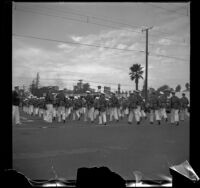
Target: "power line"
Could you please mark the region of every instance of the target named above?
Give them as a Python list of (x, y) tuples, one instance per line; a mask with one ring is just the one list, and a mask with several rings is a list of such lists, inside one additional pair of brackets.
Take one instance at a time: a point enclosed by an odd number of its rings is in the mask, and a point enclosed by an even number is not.
[(146, 3), (149, 5), (157, 8), (162, 9), (168, 12), (180, 15), (185, 16), (187, 17), (188, 15), (178, 13), (176, 10), (170, 10), (160, 6), (154, 4)]
[[(41, 40), (43, 40), (55, 42), (67, 43), (79, 45), (89, 46), (93, 47), (97, 47), (116, 50), (127, 51), (139, 52), (142, 53), (140, 52), (144, 53), (144, 51), (131, 50), (125, 49), (115, 48), (109, 47), (98, 45), (87, 44), (75, 42), (66, 41), (51, 39), (43, 38), (32, 36), (27, 36), (23, 35), (13, 34), (13, 36), (25, 38), (31, 38)], [(167, 58), (175, 59), (185, 61), (189, 61), (181, 58), (168, 56), (166, 55), (151, 53), (154, 54), (150, 56), (159, 56)]]
[(68, 19), (68, 20), (80, 22), (85, 23), (97, 25), (111, 28), (115, 28), (131, 32), (140, 33), (141, 35), (141, 31), (138, 31), (130, 29), (123, 29), (119, 27), (107, 25), (93, 22), (90, 21), (92, 20), (89, 20), (88, 16), (86, 21), (77, 19), (71, 18), (64, 16), (59, 16), (46, 13), (42, 13), (28, 10), (20, 9), (22, 8), (16, 8), (18, 9), (14, 9), (18, 11), (29, 12), (35, 14), (37, 14), (47, 16), (55, 17), (64, 19)]
[[(61, 11), (59, 9), (59, 13), (60, 12), (64, 12), (70, 14), (78, 15), (88, 17), (86, 18), (90, 17), (93, 18), (100, 20), (107, 21), (107, 22), (116, 23), (127, 26), (132, 27), (134, 27), (137, 28), (142, 26), (136, 26), (125, 23), (115, 21), (99, 17), (94, 16), (90, 15), (92, 16), (77, 13), (71, 12), (73, 13), (69, 13), (65, 11), (61, 10)], [(171, 35), (173, 34), (165, 32), (157, 31), (153, 31), (155, 32), (163, 34)], [(53, 8), (42, 7), (42, 8), (51, 10), (58, 11), (58, 10), (52, 9)], [(74, 9), (72, 10), (79, 11), (81, 10)], [(165, 39), (171, 40), (173, 39), (166, 38)], [(151, 34), (151, 35), (156, 36), (156, 35)]]
[(45, 38), (37, 37), (33, 36), (29, 36), (23, 35), (13, 34), (13, 36), (25, 38), (31, 38), (41, 40), (43, 40), (55, 42), (68, 43), (72, 44), (81, 45), (95, 47), (109, 49), (117, 50), (126, 51), (138, 52), (142, 53), (140, 52), (144, 53), (144, 51), (133, 50), (125, 49), (116, 48), (103, 46), (99, 45), (88, 44), (76, 42), (65, 41), (53, 39)]
[[(174, 57), (161, 54), (151, 53), (150, 52), (149, 56), (153, 56), (162, 57), (173, 59), (184, 61), (190, 61), (188, 60), (177, 57)], [(152, 54), (154, 55), (151, 55)]]
[[(89, 19), (90, 17), (93, 18), (106, 21), (109, 22), (121, 24), (131, 27), (137, 27), (138, 29), (138, 26), (135, 26), (128, 24), (114, 21), (101, 18), (94, 16), (90, 16), (77, 13), (74, 13), (73, 14), (83, 16), (87, 18), (87, 20), (85, 21), (79, 20), (72, 18), (65, 17), (61, 16), (57, 16), (49, 14), (40, 13), (32, 11), (29, 11), (21, 9), (17, 9), (25, 12), (29, 12), (37, 14), (45, 15), (48, 16), (59, 17), (63, 19), (67, 19), (69, 20), (81, 22), (86, 23), (102, 26), (106, 27), (115, 28), (119, 28), (119, 27), (107, 25), (102, 24), (98, 23), (91, 22)], [(132, 32), (141, 33), (141, 32), (135, 30), (125, 29), (121, 29), (124, 30)], [(163, 39), (167, 39), (167, 40), (180, 42), (179, 40), (169, 39), (171, 38), (162, 37)], [(149, 34), (153, 37), (158, 37), (158, 36), (154, 34)], [(41, 7), (45, 9), (54, 10), (55, 12), (55, 9), (45, 8), (47, 7)], [(165, 33), (163, 32), (155, 31), (158, 33)], [(63, 12), (67, 13), (66, 11), (62, 11), (62, 10), (59, 12)], [(72, 13), (68, 13), (68, 14), (72, 14)], [(166, 31), (165, 34), (167, 34)]]
[[(121, 22), (108, 19), (107, 18), (99, 17), (92, 15), (76, 13), (72, 11), (72, 12), (68, 10), (69, 12), (62, 10), (57, 10), (53, 8), (54, 9), (47, 7), (49, 8), (45, 7), (44, 7), (40, 5), (41, 8), (55, 11), (56, 12), (63, 12), (68, 14), (72, 14), (87, 17), (85, 18), (90, 17), (98, 20), (102, 20), (108, 22), (115, 23), (127, 26), (138, 28), (140, 26), (135, 26), (125, 23)], [(80, 10), (69, 8), (76, 11), (79, 11), (80, 13)], [(70, 12), (72, 13), (69, 13)]]

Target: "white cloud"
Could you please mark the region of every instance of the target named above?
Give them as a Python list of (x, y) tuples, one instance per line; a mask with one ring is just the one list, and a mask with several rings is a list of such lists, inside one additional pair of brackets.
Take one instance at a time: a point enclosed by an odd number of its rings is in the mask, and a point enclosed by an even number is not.
[(81, 36), (71, 36), (72, 40), (74, 40), (75, 42), (79, 42), (83, 39), (82, 38)]
[[(64, 84), (72, 86), (71, 79), (76, 80), (81, 79), (86, 80), (101, 81), (101, 82), (130, 84), (132, 89), (134, 86), (134, 82), (130, 81), (129, 74), (129, 68), (133, 63), (138, 63), (145, 67), (145, 53), (141, 53), (109, 49), (92, 47), (81, 45), (73, 45), (62, 43), (57, 45), (58, 50), (56, 51), (40, 48), (35, 48), (28, 46), (22, 45), (22, 47), (14, 48), (13, 53), (13, 74), (16, 78), (18, 76), (35, 77), (37, 72), (40, 72), (41, 78), (50, 79), (41, 81), (44, 84), (57, 83), (64, 86)], [(104, 31), (97, 35), (92, 34), (84, 36), (73, 36), (71, 37), (73, 41), (89, 44), (98, 44), (104, 46), (114, 47), (124, 49), (137, 50), (141, 50), (143, 44), (137, 42), (140, 38), (140, 34), (122, 30), (114, 30), (110, 31)], [(167, 58), (149, 56), (149, 84), (156, 87), (164, 83), (168, 84), (171, 77), (170, 74), (176, 74), (176, 71), (182, 71), (187, 76), (188, 67), (187, 64), (182, 65), (176, 62), (178, 61), (173, 61), (175, 65), (172, 69)], [(161, 54), (167, 54), (168, 49), (163, 49), (160, 45), (153, 50), (151, 48), (149, 52), (153, 52)], [(161, 44), (167, 43), (167, 41), (162, 38), (157, 41)], [(179, 49), (179, 53), (184, 55), (186, 51)], [(140, 89), (143, 84), (143, 79), (139, 83)], [(179, 74), (177, 80), (184, 76), (183, 74)], [(176, 75), (173, 79), (172, 83), (176, 81)], [(57, 79), (63, 79), (62, 83)], [(128, 86), (122, 86), (122, 87), (131, 88)], [(171, 50), (176, 50), (173, 46)]]

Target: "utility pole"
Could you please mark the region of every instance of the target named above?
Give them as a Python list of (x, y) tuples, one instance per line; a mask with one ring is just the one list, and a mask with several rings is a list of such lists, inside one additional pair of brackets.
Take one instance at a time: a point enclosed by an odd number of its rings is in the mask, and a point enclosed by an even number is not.
[(148, 54), (149, 56), (148, 47), (148, 31), (153, 28), (153, 26), (148, 28), (142, 29), (142, 33), (144, 30), (146, 33), (146, 62), (145, 77), (145, 101), (147, 101), (148, 97), (147, 90), (148, 92)]

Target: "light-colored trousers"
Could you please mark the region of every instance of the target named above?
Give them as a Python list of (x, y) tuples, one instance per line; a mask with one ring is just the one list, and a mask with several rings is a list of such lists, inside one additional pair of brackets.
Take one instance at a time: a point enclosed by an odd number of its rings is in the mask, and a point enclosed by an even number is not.
[(104, 124), (105, 122), (106, 124), (106, 111), (102, 112), (100, 112), (99, 119), (99, 124), (102, 124), (102, 119)]
[(146, 112), (145, 114), (144, 110), (141, 110), (141, 117), (146, 117)]
[(94, 107), (92, 107), (86, 111), (87, 115), (87, 117), (91, 120), (89, 121), (94, 121)]
[(39, 108), (38, 107), (34, 107), (33, 115), (34, 113), (34, 115), (38, 115), (38, 112)]
[(97, 118), (99, 114), (99, 110), (97, 109), (95, 109), (94, 114), (94, 119), (96, 119)]
[(161, 119), (159, 110), (152, 110), (151, 108), (150, 113), (150, 122), (154, 122), (154, 114), (156, 119), (158, 121), (162, 120)]
[(165, 108), (161, 108), (160, 111), (160, 115), (161, 119), (163, 116), (166, 120), (167, 116), (166, 109)]
[(42, 117), (42, 115), (44, 112), (42, 111), (45, 111), (41, 108), (39, 108), (39, 117)]
[(171, 123), (178, 122), (179, 120), (179, 110), (177, 109), (171, 109)]
[(14, 122), (15, 124), (19, 124), (20, 122), (20, 117), (19, 110), (19, 106), (17, 106), (13, 105), (13, 114), (12, 112)]
[(188, 116), (189, 118), (189, 113), (187, 108), (183, 109), (181, 109), (180, 112), (180, 120), (185, 120), (185, 117)]
[(75, 110), (73, 112), (73, 120), (77, 119), (76, 118), (76, 116), (77, 116), (79, 120), (81, 109), (82, 108)]
[(53, 115), (53, 104), (46, 104), (47, 109), (46, 114), (46, 121), (50, 123), (52, 123)]
[(34, 106), (33, 105), (29, 105), (29, 115), (33, 114), (34, 108)]
[(61, 119), (65, 120), (65, 113), (66, 111), (64, 106), (59, 106), (58, 109), (58, 122), (61, 122)]
[(118, 111), (117, 107), (112, 107), (110, 110), (110, 121), (112, 121), (114, 115), (114, 119), (117, 120), (118, 120)]
[(67, 108), (65, 110), (65, 116), (67, 119), (69, 115), (70, 115), (73, 108), (71, 107)]
[(133, 109), (129, 111), (128, 121), (131, 122), (132, 122), (133, 118), (134, 115), (135, 117), (135, 119), (137, 122), (140, 121), (140, 114), (138, 110), (139, 109)]

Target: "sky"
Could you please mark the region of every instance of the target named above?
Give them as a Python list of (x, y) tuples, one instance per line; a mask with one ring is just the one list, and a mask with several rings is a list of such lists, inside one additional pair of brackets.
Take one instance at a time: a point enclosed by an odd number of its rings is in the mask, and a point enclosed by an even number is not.
[[(126, 3), (122, 2), (114, 3), (43, 3), (17, 3), (13, 3), (12, 20), (12, 67), (13, 87), (17, 85), (21, 87), (24, 85), (27, 89), (39, 71), (41, 86), (58, 85), (60, 89), (65, 88), (72, 89), (80, 79), (85, 83), (89, 81), (91, 88), (97, 89), (98, 85), (111, 87), (113, 91), (117, 89), (117, 85), (120, 84), (122, 90), (127, 91), (135, 89), (135, 82), (130, 80), (129, 69), (132, 65), (137, 63), (142, 65), (144, 71), (143, 76), (145, 79), (146, 43), (146, 33), (142, 29), (153, 27), (149, 29), (148, 44), (149, 53), (148, 60), (148, 86), (156, 89), (165, 84), (175, 88), (179, 83), (184, 90), (186, 82), (190, 82), (190, 26), (189, 3)], [(141, 79), (139, 82), (139, 89), (141, 90), (145, 81)]]

